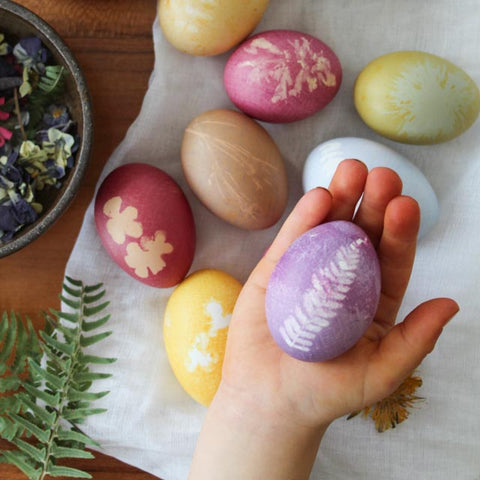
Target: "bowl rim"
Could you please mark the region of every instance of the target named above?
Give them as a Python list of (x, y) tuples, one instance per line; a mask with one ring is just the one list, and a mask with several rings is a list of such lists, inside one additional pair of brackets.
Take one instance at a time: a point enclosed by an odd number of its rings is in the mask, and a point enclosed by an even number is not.
[(93, 125), (92, 104), (86, 81), (78, 63), (71, 51), (58, 34), (49, 24), (32, 11), (10, 0), (0, 0), (0, 9), (18, 16), (40, 33), (55, 47), (55, 52), (63, 61), (73, 76), (73, 84), (81, 103), (82, 131), (80, 132), (81, 144), (75, 160), (75, 166), (68, 184), (60, 197), (52, 206), (31, 229), (4, 244), (0, 243), (0, 258), (16, 252), (36, 239), (56, 222), (73, 200), (79, 188), (82, 179), (88, 167), (93, 139)]

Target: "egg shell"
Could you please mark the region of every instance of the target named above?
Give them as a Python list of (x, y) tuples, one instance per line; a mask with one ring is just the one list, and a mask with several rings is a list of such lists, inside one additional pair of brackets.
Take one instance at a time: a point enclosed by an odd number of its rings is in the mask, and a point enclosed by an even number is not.
[(354, 100), (357, 111), (366, 124), (378, 133), (395, 141), (413, 144), (432, 144), (447, 141), (456, 137), (464, 132), (474, 123), (480, 112), (480, 93), (478, 87), (465, 71), (443, 58), (429, 53), (418, 51), (399, 51), (380, 56), (366, 66), (357, 77), (354, 88)]
[(377, 167), (387, 167), (392, 169), (400, 176), (403, 186), (402, 193), (415, 199), (419, 204), (421, 215), (419, 238), (425, 236), (435, 225), (439, 216), (439, 204), (435, 193), (429, 182), (420, 169), (399, 153), (380, 143), (371, 140), (355, 137), (341, 137), (329, 140), (320, 144), (311, 151), (305, 162), (303, 170), (303, 186), (305, 192), (318, 186), (328, 188), (339, 163), (345, 159), (355, 158), (362, 161), (370, 170)]
[(372, 244), (363, 230), (351, 222), (343, 221), (334, 221), (316, 226), (298, 238), (287, 250), (277, 263), (269, 280), (266, 296), (266, 313), (269, 328), (276, 343), (289, 355), (302, 361), (324, 361), (337, 357), (355, 345), (372, 322), (379, 303), (381, 283), (379, 262)]
[(221, 379), (228, 329), (234, 306), (242, 286), (237, 280), (228, 274), (219, 270), (205, 269), (191, 274), (174, 290), (167, 303), (164, 318), (164, 339), (167, 356), (174, 374), (186, 392), (195, 400), (203, 405), (208, 406), (216, 393)]
[(201, 202), (213, 213), (224, 220), (243, 229), (253, 230), (266, 228), (276, 223), (281, 216), (286, 206), (288, 194), (288, 186), (287, 175), (281, 155), (274, 141), (262, 126), (242, 113), (226, 109), (218, 109), (205, 112), (195, 118), (185, 130), (181, 150), (181, 159), (183, 171), (188, 184)]
[(342, 79), (342, 71), (340, 62), (331, 48), (317, 38), (302, 32), (287, 30), (273, 30), (254, 35), (239, 46), (227, 61), (224, 72), (224, 83), (227, 94), (235, 105), (249, 116), (268, 122), (292, 122), (312, 115), (322, 109), (334, 98), (340, 87)]
[(159, 0), (159, 21), (164, 34), (168, 41), (176, 48), (188, 54), (204, 56), (221, 54), (227, 51), (242, 41), (256, 26), (260, 21), (268, 5), (268, 0), (244, 0), (240, 1), (224, 0)]
[(185, 277), (192, 263), (195, 249), (195, 227), (192, 212), (185, 196), (179, 186), (168, 174), (151, 165), (139, 163), (131, 163), (116, 168), (105, 178), (97, 192), (95, 202), (95, 222), (98, 234), (104, 247), (114, 261), (127, 273), (141, 282), (154, 287), (170, 287), (176, 285)]

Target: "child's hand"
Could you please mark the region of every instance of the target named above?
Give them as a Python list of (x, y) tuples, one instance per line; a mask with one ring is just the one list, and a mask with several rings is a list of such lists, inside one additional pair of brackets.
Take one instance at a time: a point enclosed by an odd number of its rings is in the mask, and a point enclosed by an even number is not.
[[(393, 392), (432, 349), (445, 324), (458, 308), (452, 300), (446, 299), (431, 300), (418, 307), (401, 323), (394, 327), (396, 316), (406, 289), (413, 264), (420, 214), (417, 204), (412, 198), (401, 196), (402, 182), (394, 171), (384, 168), (373, 169), (367, 176), (367, 167), (355, 160), (346, 160), (340, 164), (329, 188), (330, 193), (323, 189), (312, 190), (301, 199), (285, 223), (277, 237), (246, 283), (236, 304), (229, 332), (222, 387), (241, 397), (249, 398), (259, 406), (297, 417), (298, 421), (312, 425), (329, 423), (335, 418), (373, 404)], [(306, 363), (289, 357), (274, 342), (269, 331), (264, 313), (265, 293), (270, 275), (278, 260), (292, 242), (306, 231), (323, 222), (338, 219), (352, 220), (368, 234), (378, 253), (382, 276), (381, 298), (376, 316), (371, 326), (356, 346), (338, 358), (323, 363)], [(355, 217), (354, 208), (363, 193), (363, 197)]]
[[(238, 463), (239, 478), (246, 480), (250, 478), (308, 478), (323, 431), (334, 419), (372, 404), (392, 393), (433, 348), (445, 324), (458, 310), (457, 304), (451, 299), (435, 299), (422, 304), (409, 314), (404, 321), (395, 326), (396, 317), (407, 286), (413, 263), (420, 216), (418, 205), (413, 199), (401, 195), (401, 181), (395, 172), (386, 168), (377, 168), (368, 173), (364, 164), (355, 160), (346, 160), (339, 165), (328, 191), (320, 188), (310, 191), (298, 202), (273, 243), (250, 276), (237, 301), (229, 331), (222, 381), (207, 418), (196, 455), (195, 468), (199, 467), (198, 454), (211, 441), (210, 434), (216, 429), (215, 422), (222, 421), (229, 427), (223, 432), (225, 453), (241, 448), (245, 450)], [(381, 298), (374, 321), (360, 341), (351, 349), (339, 357), (326, 362), (316, 363), (303, 362), (286, 355), (274, 342), (267, 325), (265, 314), (265, 293), (269, 278), (278, 260), (293, 241), (308, 230), (323, 222), (340, 219), (353, 221), (365, 230), (377, 250), (382, 274)], [(228, 430), (236, 430), (238, 437), (229, 445)], [(211, 478), (238, 478), (230, 474)], [(354, 213), (356, 204), (361, 197), (359, 209)], [(264, 466), (265, 476), (257, 475)]]

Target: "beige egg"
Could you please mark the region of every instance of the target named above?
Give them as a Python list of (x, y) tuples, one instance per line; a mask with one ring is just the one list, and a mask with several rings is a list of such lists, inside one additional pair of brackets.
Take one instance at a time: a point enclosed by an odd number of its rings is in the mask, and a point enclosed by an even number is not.
[(227, 51), (242, 41), (256, 26), (260, 21), (268, 5), (268, 0), (159, 0), (159, 21), (166, 38), (174, 47), (186, 53), (194, 55), (216, 55)]
[(274, 141), (262, 126), (242, 113), (226, 109), (218, 109), (204, 112), (193, 120), (185, 130), (181, 150), (181, 161), (185, 177), (190, 187), (202, 203), (213, 213), (224, 220), (241, 228), (253, 230), (266, 228), (276, 223), (282, 215), (286, 206), (288, 193), (287, 175), (281, 155)]

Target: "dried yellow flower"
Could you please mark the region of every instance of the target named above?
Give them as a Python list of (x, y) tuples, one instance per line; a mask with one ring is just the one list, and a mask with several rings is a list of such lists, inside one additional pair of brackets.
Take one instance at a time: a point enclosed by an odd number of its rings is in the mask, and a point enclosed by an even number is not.
[(377, 431), (381, 433), (391, 428), (395, 428), (397, 424), (401, 423), (409, 417), (409, 409), (414, 408), (416, 403), (423, 400), (423, 398), (415, 395), (416, 390), (422, 385), (422, 379), (412, 374), (389, 396), (373, 405), (365, 408), (361, 411), (355, 412), (349, 415), (347, 420), (352, 418), (362, 412), (365, 419), (370, 415), (375, 424)]

